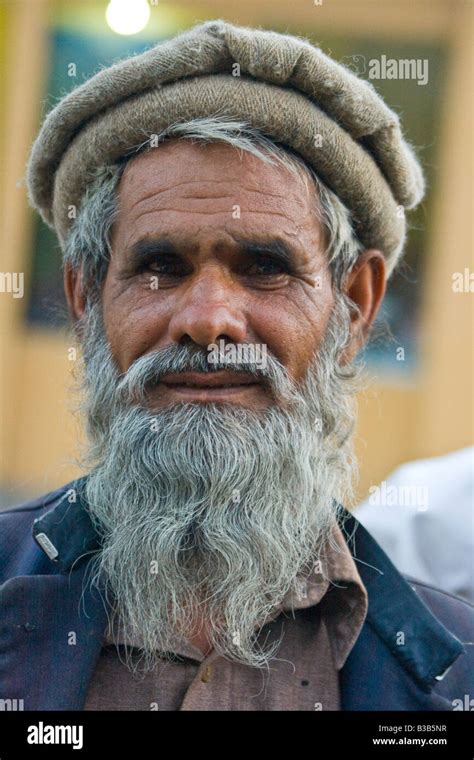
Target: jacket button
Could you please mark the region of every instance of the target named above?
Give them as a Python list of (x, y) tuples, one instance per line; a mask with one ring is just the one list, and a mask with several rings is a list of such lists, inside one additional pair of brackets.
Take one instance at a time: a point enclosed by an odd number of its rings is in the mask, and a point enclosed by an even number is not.
[(35, 630), (36, 626), (33, 624), (28, 622), (23, 625), (24, 630), (28, 632)]
[(203, 671), (201, 676), (201, 680), (206, 683), (210, 681), (212, 673), (212, 669), (211, 666), (207, 666), (204, 671)]

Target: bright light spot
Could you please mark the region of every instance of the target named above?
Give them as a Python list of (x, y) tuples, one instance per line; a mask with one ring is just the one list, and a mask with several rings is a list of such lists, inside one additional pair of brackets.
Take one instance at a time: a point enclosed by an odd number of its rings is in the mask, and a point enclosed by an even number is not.
[(127, 35), (135, 34), (143, 30), (146, 26), (150, 17), (150, 8), (147, 0), (110, 0), (106, 10), (106, 20), (112, 30), (118, 34)]

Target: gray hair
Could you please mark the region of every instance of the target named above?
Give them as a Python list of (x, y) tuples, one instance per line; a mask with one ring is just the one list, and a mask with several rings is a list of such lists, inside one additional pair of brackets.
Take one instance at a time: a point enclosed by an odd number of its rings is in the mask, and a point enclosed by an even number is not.
[(231, 145), (239, 151), (249, 152), (268, 164), (283, 166), (301, 179), (309, 191), (311, 187), (316, 190), (318, 202), (315, 206), (315, 214), (322, 225), (326, 244), (326, 253), (334, 285), (339, 290), (347, 274), (351, 270), (364, 248), (354, 232), (349, 211), (336, 195), (321, 180), (312, 168), (307, 165), (301, 157), (286, 146), (278, 144), (247, 123), (218, 116), (213, 116), (173, 124), (158, 134), (149, 136), (143, 143), (130, 149), (121, 161), (98, 171), (84, 196), (80, 210), (65, 244), (64, 261), (75, 269), (82, 269), (83, 282), (86, 294), (97, 297), (106, 274), (111, 252), (111, 231), (118, 214), (117, 188), (127, 163), (140, 153), (155, 147), (167, 139), (177, 138), (206, 143), (220, 141)]

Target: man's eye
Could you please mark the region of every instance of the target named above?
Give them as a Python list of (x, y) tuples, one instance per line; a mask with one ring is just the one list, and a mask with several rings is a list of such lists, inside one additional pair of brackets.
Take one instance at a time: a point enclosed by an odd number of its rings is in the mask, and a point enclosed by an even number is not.
[(180, 267), (179, 262), (171, 260), (167, 260), (162, 258), (160, 259), (152, 259), (143, 264), (142, 271), (151, 271), (156, 274), (176, 276), (180, 274)]
[(282, 274), (288, 272), (288, 270), (283, 263), (272, 259), (265, 259), (254, 263), (248, 270), (248, 275), (269, 276)]

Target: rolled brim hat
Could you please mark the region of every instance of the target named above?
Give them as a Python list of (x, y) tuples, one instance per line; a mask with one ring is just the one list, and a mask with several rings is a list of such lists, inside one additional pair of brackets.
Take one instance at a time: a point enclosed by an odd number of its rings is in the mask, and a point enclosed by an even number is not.
[(365, 247), (380, 249), (386, 258), (388, 278), (403, 250), (406, 236), (405, 210), (414, 208), (424, 196), (423, 172), (412, 147), (404, 140), (398, 116), (388, 107), (372, 86), (303, 38), (239, 26), (219, 20), (203, 23), (180, 35), (104, 69), (63, 98), (47, 116), (32, 148), (27, 169), (28, 198), (47, 224), (54, 228), (63, 247), (72, 223), (71, 207), (79, 211), (83, 197), (99, 168), (118, 162), (130, 149), (177, 123), (216, 115), (244, 121), (278, 143), (285, 145), (300, 155), (349, 210), (356, 235)]

